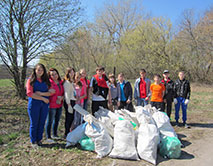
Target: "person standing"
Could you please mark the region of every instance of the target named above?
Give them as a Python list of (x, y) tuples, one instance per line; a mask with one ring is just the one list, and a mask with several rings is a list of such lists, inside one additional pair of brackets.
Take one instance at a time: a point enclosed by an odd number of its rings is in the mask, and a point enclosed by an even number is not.
[(189, 103), (191, 90), (190, 86), (190, 82), (189, 81), (185, 79), (185, 75), (184, 71), (180, 71), (178, 75), (179, 79), (175, 81), (174, 88), (174, 97), (175, 111), (175, 115), (176, 125), (179, 126), (179, 115), (180, 105), (182, 108), (182, 118), (184, 127), (187, 128), (189, 127), (186, 122), (187, 120), (187, 107)]
[(161, 83), (160, 82), (160, 76), (159, 74), (155, 74), (154, 77), (154, 83), (152, 83), (150, 87), (151, 95), (151, 103), (152, 107), (156, 107), (154, 108), (161, 110), (159, 111), (163, 111), (163, 107), (164, 101), (163, 97), (165, 92), (165, 86)]
[(83, 107), (86, 111), (87, 110), (88, 102), (89, 98), (88, 100), (89, 93), (89, 89), (90, 81), (88, 80), (86, 76), (86, 72), (85, 69), (80, 69), (81, 80), (80, 78), (80, 80), (84, 89), (86, 89), (86, 95), (84, 99)]
[(38, 63), (34, 68), (32, 73), (29, 79), (27, 80), (26, 87), (28, 99), (28, 113), (30, 120), (30, 132), (29, 130), (32, 146), (33, 148), (37, 148), (37, 147), (42, 145), (41, 141), (43, 136), (44, 127), (46, 119), (48, 112), (49, 101), (48, 96), (50, 96), (55, 93), (55, 90), (51, 89), (49, 89), (51, 85), (44, 65), (40, 63)]
[(118, 96), (118, 109), (126, 109), (130, 111), (131, 112), (133, 112), (132, 97), (132, 87), (129, 81), (126, 81), (124, 78), (124, 74), (122, 73), (121, 72), (118, 76), (118, 81), (117, 85), (120, 90), (120, 92)]
[(113, 75), (115, 74), (109, 74), (109, 86), (111, 94), (112, 105), (110, 106), (112, 106), (111, 110), (114, 111), (112, 110), (118, 109), (118, 97), (120, 92), (120, 88), (118, 88), (115, 76)]
[(107, 103), (108, 105), (107, 98), (108, 94), (110, 95), (108, 83), (107, 84), (106, 78), (107, 78), (103, 70), (103, 67), (97, 67), (96, 69), (96, 73), (92, 78), (90, 82), (90, 94), (92, 94), (92, 115), (99, 110), (99, 106), (101, 106), (105, 108), (109, 108), (108, 107)]
[[(62, 81), (60, 76), (58, 70), (54, 68), (51, 68), (48, 73), (49, 78), (51, 85), (51, 89), (53, 89), (55, 90), (55, 94), (51, 95), (49, 99), (50, 103), (49, 108), (49, 113), (48, 113), (46, 125), (45, 124), (46, 132), (47, 142), (52, 143), (54, 143), (55, 142), (51, 139), (59, 139), (57, 132), (58, 126), (60, 119), (62, 111), (62, 108), (64, 96), (64, 92), (63, 81)], [(52, 138), (51, 136), (51, 129), (52, 127), (53, 134)]]
[(169, 118), (171, 117), (172, 105), (172, 104), (174, 97), (174, 82), (170, 79), (169, 75), (170, 75), (168, 70), (164, 70), (163, 75), (163, 80), (162, 78), (161, 83), (163, 83), (165, 87), (165, 92), (164, 99), (167, 101), (164, 103), (163, 110), (167, 109), (166, 110), (166, 112)]
[(65, 133), (64, 137), (66, 138), (67, 135), (70, 131), (72, 123), (74, 119), (74, 115), (75, 111), (73, 108), (75, 104), (75, 91), (74, 84), (75, 76), (75, 72), (74, 68), (67, 68), (66, 74), (65, 75), (64, 82), (63, 87), (64, 85), (64, 93), (65, 99), (64, 103), (65, 113)]
[(151, 81), (147, 78), (146, 77), (146, 71), (145, 69), (141, 69), (140, 72), (140, 78), (136, 79), (134, 87), (134, 96), (136, 103), (137, 106), (144, 106), (148, 104), (148, 101), (151, 95), (150, 89)]

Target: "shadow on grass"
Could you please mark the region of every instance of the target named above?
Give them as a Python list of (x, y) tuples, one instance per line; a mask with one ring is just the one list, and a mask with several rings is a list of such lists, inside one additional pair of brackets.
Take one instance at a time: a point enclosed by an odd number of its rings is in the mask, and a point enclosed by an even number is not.
[(189, 126), (194, 127), (208, 128), (213, 128), (213, 123), (189, 123)]

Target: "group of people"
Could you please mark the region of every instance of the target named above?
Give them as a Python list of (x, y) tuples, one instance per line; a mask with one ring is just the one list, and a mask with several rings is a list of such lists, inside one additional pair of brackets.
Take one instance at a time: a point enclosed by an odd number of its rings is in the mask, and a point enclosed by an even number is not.
[[(53, 143), (55, 139), (60, 139), (57, 132), (60, 119), (63, 105), (65, 109), (65, 129), (64, 138), (70, 132), (83, 122), (82, 116), (73, 108), (75, 104), (78, 104), (87, 111), (88, 103), (91, 97), (91, 108), (93, 116), (100, 106), (113, 110), (118, 109), (126, 109), (133, 112), (133, 90), (130, 82), (126, 80), (123, 73), (118, 73), (117, 82), (115, 75), (113, 74), (106, 75), (104, 67), (96, 67), (96, 74), (92, 76), (91, 80), (87, 80), (85, 69), (81, 69), (79, 72), (75, 72), (74, 68), (67, 68), (67, 69), (64, 79), (61, 78), (57, 69), (51, 68), (47, 73), (45, 66), (39, 63), (35, 67), (31, 75), (27, 81), (26, 86), (28, 101), (28, 112), (30, 120), (30, 137), (33, 148), (34, 147), (40, 146), (44, 129), (45, 128), (46, 137), (48, 142)], [(190, 84), (188, 80), (186, 80), (183, 71), (179, 72), (179, 79), (174, 82), (169, 78), (169, 71), (165, 70), (163, 73), (163, 80), (159, 74), (154, 75), (154, 84), (146, 76), (146, 69), (140, 69), (140, 77), (135, 81), (134, 88), (134, 98), (137, 106), (145, 106), (150, 102), (151, 105), (161, 111), (166, 110), (167, 115), (171, 117), (172, 103), (173, 101), (175, 105), (175, 116), (176, 124), (179, 125), (179, 115), (180, 105), (182, 108), (183, 116), (182, 118), (184, 126), (188, 127), (186, 122), (187, 118), (187, 107), (190, 97)]]

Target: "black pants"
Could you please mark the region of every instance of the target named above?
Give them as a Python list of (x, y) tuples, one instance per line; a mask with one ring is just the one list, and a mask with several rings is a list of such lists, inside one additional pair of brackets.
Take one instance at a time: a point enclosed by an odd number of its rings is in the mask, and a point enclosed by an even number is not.
[(166, 112), (169, 118), (170, 118), (171, 114), (172, 106), (172, 100), (166, 100), (166, 103), (163, 103), (163, 110), (165, 113), (165, 109), (166, 107)]
[(164, 103), (162, 102), (152, 102), (151, 100), (151, 106), (156, 108), (157, 109), (158, 109), (163, 112), (164, 112)]
[[(71, 126), (74, 119), (74, 116), (75, 110), (73, 109), (73, 114), (69, 113), (68, 110), (68, 106), (64, 100), (65, 115), (65, 136), (67, 136), (67, 135), (70, 131)], [(75, 103), (75, 101), (73, 100), (71, 100), (70, 103), (72, 107), (74, 107)]]
[(99, 110), (99, 106), (101, 106), (108, 109), (108, 107), (107, 102), (108, 104), (107, 100), (103, 101), (92, 101), (92, 115), (95, 115), (93, 114)]
[(126, 109), (130, 111), (131, 112), (133, 112), (133, 106), (131, 101), (128, 105), (126, 102), (127, 101), (120, 101), (120, 107), (119, 105), (118, 109)]

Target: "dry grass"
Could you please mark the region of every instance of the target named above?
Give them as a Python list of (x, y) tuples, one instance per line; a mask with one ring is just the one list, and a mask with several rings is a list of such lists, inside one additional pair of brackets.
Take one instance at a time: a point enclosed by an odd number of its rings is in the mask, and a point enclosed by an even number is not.
[[(41, 149), (35, 150), (31, 148), (28, 134), (29, 124), (29, 120), (27, 112), (27, 101), (19, 100), (15, 97), (13, 89), (7, 88), (0, 86), (0, 93), (2, 94), (0, 97), (0, 127), (1, 125), (0, 134), (0, 155), (1, 165), (37, 165), (47, 166), (62, 165), (79, 165), (86, 166), (110, 165), (120, 163), (120, 165), (150, 165), (143, 161), (132, 162), (134, 161), (117, 160), (113, 159), (107, 157), (102, 159), (95, 159), (96, 154), (92, 152), (83, 151), (78, 148), (65, 149), (65, 141), (63, 140), (58, 141), (57, 143), (52, 145), (46, 144)], [(212, 127), (211, 123), (213, 116), (213, 87), (209, 85), (199, 85), (192, 84), (192, 92), (191, 101), (188, 110), (188, 122), (201, 127)], [(204, 132), (198, 129), (191, 130), (191, 137), (187, 138), (188, 142), (191, 139), (198, 139), (202, 138), (205, 134)], [(62, 136), (64, 132), (64, 114), (63, 114), (59, 128), (59, 134)], [(187, 130), (182, 128), (174, 128), (179, 134)]]

